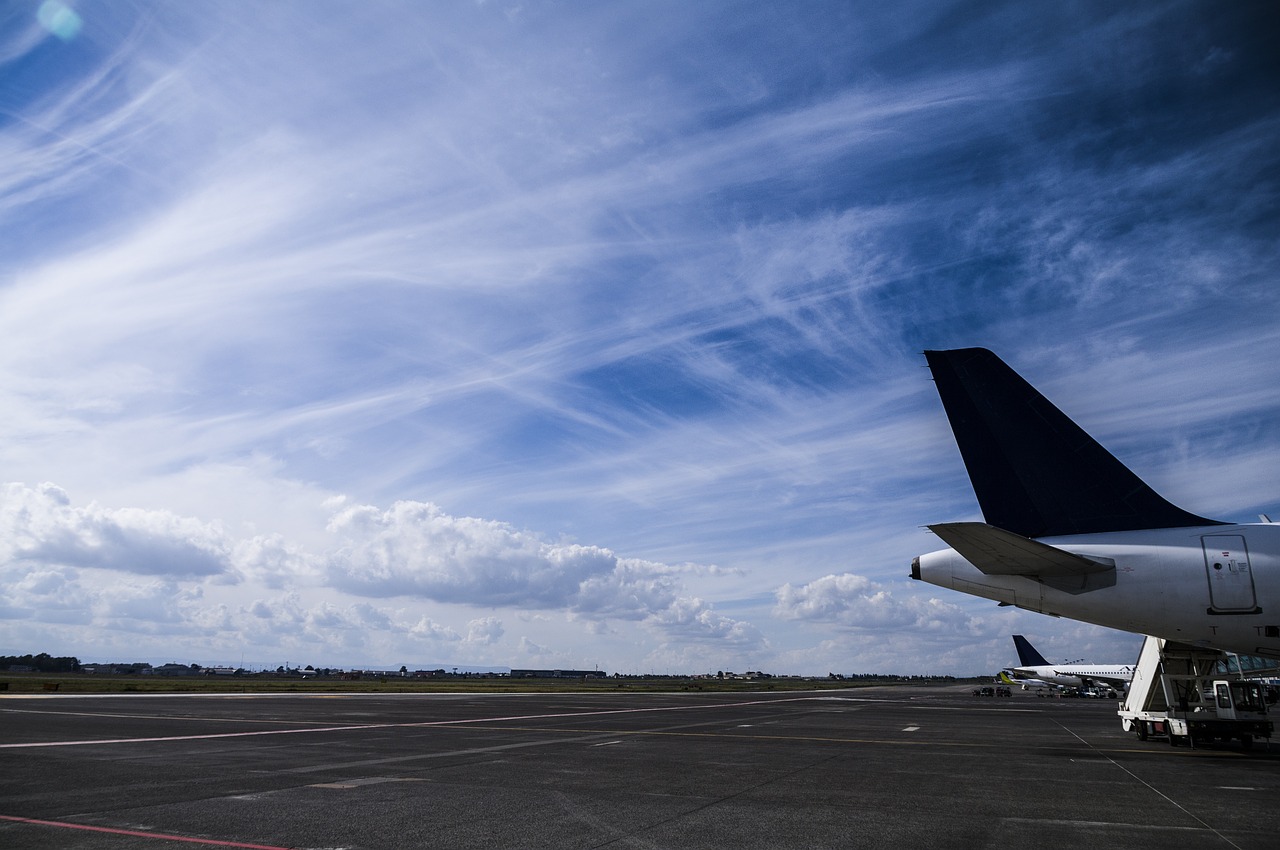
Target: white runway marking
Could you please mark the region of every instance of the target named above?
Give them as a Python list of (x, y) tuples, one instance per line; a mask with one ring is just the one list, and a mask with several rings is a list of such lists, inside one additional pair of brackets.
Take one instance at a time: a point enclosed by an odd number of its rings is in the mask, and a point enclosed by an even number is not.
[(369, 724), (322, 727), (310, 727), (256, 731), (156, 737), (15, 743), (0, 744), (0, 749), (15, 749), (133, 743), (143, 743), (216, 739), (393, 728), (423, 728), (437, 726), (448, 726), (612, 715), (716, 709), (806, 701), (808, 696), (787, 699), (743, 701), (743, 702), (622, 709), (503, 716), (420, 722)]

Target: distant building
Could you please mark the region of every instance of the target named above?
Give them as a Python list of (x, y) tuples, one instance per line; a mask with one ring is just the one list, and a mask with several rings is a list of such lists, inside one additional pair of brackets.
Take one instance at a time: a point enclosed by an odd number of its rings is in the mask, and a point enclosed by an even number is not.
[(511, 678), (551, 678), (562, 679), (567, 678), (571, 679), (606, 678), (607, 674), (598, 670), (554, 670), (520, 669), (513, 668), (510, 674)]

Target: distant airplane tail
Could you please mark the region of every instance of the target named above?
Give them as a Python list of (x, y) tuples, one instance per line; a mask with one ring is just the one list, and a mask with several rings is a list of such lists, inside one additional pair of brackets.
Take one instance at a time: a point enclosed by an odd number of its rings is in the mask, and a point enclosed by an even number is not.
[(1021, 667), (1032, 667), (1049, 666), (1050, 663), (1034, 648), (1024, 636), (1020, 635), (1012, 635), (1019, 658)]
[(1029, 538), (1142, 529), (1218, 525), (1223, 523), (1194, 515), (1166, 501), (995, 355), (984, 348), (924, 352), (987, 524)]

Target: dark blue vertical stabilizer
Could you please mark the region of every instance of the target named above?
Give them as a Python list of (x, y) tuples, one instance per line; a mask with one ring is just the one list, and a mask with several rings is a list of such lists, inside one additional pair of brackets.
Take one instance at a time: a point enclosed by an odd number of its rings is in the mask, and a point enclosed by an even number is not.
[(1020, 666), (1026, 667), (1049, 666), (1049, 662), (1034, 648), (1024, 636), (1020, 635), (1012, 635), (1019, 658)]
[(1141, 529), (1216, 525), (1221, 523), (1191, 514), (1167, 502), (989, 350), (978, 348), (924, 352), (987, 524), (1030, 538)]

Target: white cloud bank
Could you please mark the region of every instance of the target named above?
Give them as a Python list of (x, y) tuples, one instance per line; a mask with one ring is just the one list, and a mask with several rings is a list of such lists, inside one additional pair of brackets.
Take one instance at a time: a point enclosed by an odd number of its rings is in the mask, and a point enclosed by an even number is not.
[[(755, 625), (719, 614), (709, 604), (682, 591), (681, 573), (693, 570), (618, 556), (605, 548), (547, 541), (498, 521), (452, 516), (430, 503), (401, 501), (386, 510), (329, 499), (333, 511), (324, 534), (330, 546), (311, 552), (274, 534), (238, 537), (216, 522), (204, 522), (162, 510), (75, 505), (64, 490), (50, 482), (33, 487), (11, 482), (0, 491), (0, 582), (10, 590), (0, 612), (0, 635), (16, 645), (15, 627), (59, 636), (58, 645), (75, 645), (77, 630), (164, 636), (189, 649), (203, 642), (204, 656), (220, 647), (243, 645), (309, 651), (326, 664), (367, 660), (370, 653), (395, 651), (402, 654), (448, 653), (459, 661), (496, 666), (519, 663), (521, 654), (575, 656), (542, 648), (537, 635), (511, 635), (502, 616), (469, 614), (483, 608), (515, 615), (545, 611), (528, 624), (579, 630), (581, 636), (618, 635), (620, 625), (635, 624), (666, 642), (752, 650), (768, 645)], [(135, 651), (154, 654), (162, 647), (142, 644)]]

